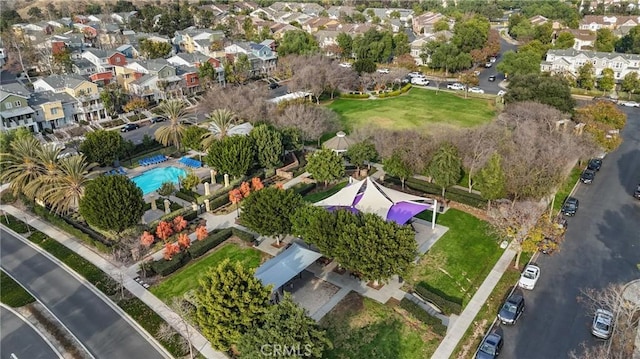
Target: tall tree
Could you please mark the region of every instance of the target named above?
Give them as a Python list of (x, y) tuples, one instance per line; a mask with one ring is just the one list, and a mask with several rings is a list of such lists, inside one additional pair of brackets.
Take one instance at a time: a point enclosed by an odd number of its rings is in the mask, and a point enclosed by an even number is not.
[(210, 131), (208, 133), (204, 133), (202, 137), (202, 145), (205, 149), (208, 148), (212, 141), (216, 139), (222, 139), (228, 136), (231, 129), (237, 125), (237, 118), (233, 112), (227, 109), (217, 109), (210, 113), (207, 119)]
[(512, 204), (507, 202), (503, 202), (491, 210), (490, 214), (492, 218), (492, 223), (497, 233), (506, 240), (511, 240), (517, 251), (517, 254), (514, 266), (517, 270), (519, 266), (519, 262), (522, 252), (522, 244), (528, 235), (529, 231), (533, 229), (538, 219), (542, 214), (544, 210), (537, 202), (529, 201), (523, 202), (515, 202)]
[(488, 200), (488, 208), (491, 208), (491, 201), (503, 198), (506, 194), (504, 173), (502, 167), (502, 159), (498, 152), (494, 152), (489, 159), (484, 167), (479, 171), (477, 182), (477, 187), (480, 191), (483, 198)]
[(352, 164), (356, 165), (359, 172), (362, 167), (368, 162), (369, 163), (377, 158), (378, 154), (375, 148), (374, 144), (367, 140), (353, 144), (349, 147), (346, 153), (346, 156)]
[(640, 92), (640, 78), (638, 72), (631, 72), (624, 76), (621, 86), (622, 91), (628, 92), (629, 97), (633, 94)]
[(594, 66), (591, 62), (587, 62), (578, 68), (577, 85), (581, 88), (587, 90), (592, 90), (595, 86), (595, 70)]
[(640, 25), (636, 25), (624, 36), (617, 41), (615, 47), (616, 52), (627, 53), (640, 54)]
[(144, 213), (144, 203), (142, 190), (132, 181), (125, 176), (116, 175), (114, 176), (99, 176), (89, 182), (86, 187), (84, 195), (80, 201), (79, 210), (83, 218), (91, 225), (104, 230), (120, 233), (124, 230), (139, 223)]
[(99, 131), (90, 132), (85, 135), (85, 139), (80, 145), (80, 151), (86, 156), (87, 161), (97, 163), (102, 167), (111, 165), (115, 161), (125, 155), (126, 147), (125, 141), (118, 132), (112, 131), (99, 130)]
[(337, 35), (336, 40), (336, 41), (341, 50), (344, 58), (351, 58), (353, 53), (353, 49), (352, 46), (353, 42), (353, 38), (349, 35), (343, 32), (342, 32)]
[(305, 142), (316, 140), (319, 142), (322, 135), (335, 130), (337, 126), (337, 114), (331, 109), (310, 104), (305, 103), (303, 104), (292, 104), (287, 106), (275, 120), (276, 126), (280, 128), (288, 128), (292, 127), (300, 130), (302, 135), (302, 140)]
[(444, 143), (435, 154), (425, 170), (426, 175), (431, 177), (433, 182), (441, 187), (442, 191), (442, 195), (444, 198), (446, 189), (447, 188), (458, 183), (462, 177), (462, 161), (455, 146), (450, 143)]
[(160, 127), (154, 133), (156, 140), (166, 146), (174, 145), (179, 151), (181, 144), (185, 128), (183, 121), (189, 117), (189, 113), (185, 106), (185, 102), (178, 100), (168, 100), (161, 103), (158, 107), (158, 111), (161, 116), (168, 120)]
[(240, 341), (243, 334), (255, 328), (268, 310), (269, 306), (270, 289), (263, 286), (261, 281), (254, 277), (253, 269), (248, 269), (239, 262), (231, 263), (229, 259), (225, 259), (222, 263), (208, 271), (207, 275), (199, 279), (199, 285), (195, 294), (196, 308), (195, 319), (203, 334), (211, 343), (214, 348), (227, 352)]
[(254, 192), (242, 202), (242, 210), (240, 214), (240, 220), (242, 224), (261, 235), (274, 237), (279, 245), (280, 241), (287, 235), (291, 233), (292, 224), (289, 215), (302, 205), (302, 197), (293, 190), (284, 190), (274, 187), (268, 187)]
[(476, 182), (476, 176), (478, 172), (484, 165), (487, 161), (489, 157), (495, 150), (499, 137), (500, 129), (495, 126), (488, 125), (464, 131), (460, 135), (456, 137), (456, 145), (460, 152), (463, 166), (467, 174), (468, 180), (468, 189), (470, 194)]
[(195, 126), (190, 126), (185, 129), (182, 139), (182, 144), (183, 148), (187, 149), (191, 149), (197, 151), (202, 152), (204, 149), (202, 142), (202, 136), (210, 132), (203, 127)]
[(576, 110), (576, 120), (581, 123), (585, 124), (584, 131), (590, 134), (593, 139), (603, 148), (610, 151), (618, 147), (621, 142), (620, 136), (613, 133), (622, 130), (626, 123), (626, 117), (625, 113), (618, 109), (616, 105), (605, 101), (599, 101)]
[(80, 199), (83, 197), (85, 189), (90, 180), (91, 170), (94, 165), (87, 162), (84, 155), (74, 155), (59, 160), (57, 173), (48, 179), (40, 194), (43, 200), (50, 205), (52, 210), (57, 213), (61, 213), (65, 214), (71, 211), (79, 208)]
[(302, 30), (297, 30), (293, 31), (286, 31), (278, 47), (278, 56), (285, 56), (289, 54), (299, 54), (297, 55), (311, 54), (317, 52), (319, 48), (317, 41), (312, 35)]
[(281, 159), (284, 152), (284, 148), (282, 140), (282, 135), (274, 128), (266, 124), (262, 124), (257, 126), (251, 131), (250, 135), (253, 139), (257, 160), (261, 167), (268, 168), (274, 168), (281, 164)]
[(602, 75), (600, 79), (598, 81), (598, 88), (606, 94), (608, 92), (614, 89), (615, 85), (614, 72), (611, 68), (606, 68), (602, 70)]
[(575, 43), (575, 38), (571, 32), (561, 32), (556, 39), (554, 44), (554, 48), (559, 49), (569, 49), (573, 47)]
[(392, 155), (389, 158), (383, 159), (383, 170), (387, 173), (400, 179), (402, 184), (402, 187), (404, 190), (405, 180), (413, 175), (413, 171), (410, 166), (402, 157), (401, 153), (398, 151), (394, 151)]
[(207, 156), (205, 158), (205, 162), (211, 167), (222, 173), (231, 175), (235, 178), (246, 174), (253, 163), (255, 152), (253, 142), (251, 138), (247, 136), (232, 136), (219, 140), (213, 141), (209, 147)]
[(611, 30), (607, 28), (603, 28), (596, 31), (596, 40), (594, 44), (595, 51), (606, 52), (613, 52), (616, 42), (617, 38)]
[(128, 96), (120, 84), (114, 82), (109, 84), (104, 87), (100, 93), (100, 97), (106, 109), (110, 115), (114, 116), (122, 111), (122, 107), (127, 103)]
[(41, 148), (40, 142), (32, 136), (26, 136), (17, 138), (10, 143), (10, 151), (6, 153), (1, 154), (2, 171), (0, 173), (0, 177), (3, 183), (8, 182), (11, 189), (15, 195), (22, 193), (34, 199), (36, 193), (30, 193), (27, 189), (29, 184), (37, 180), (41, 175), (38, 159), (38, 153)]
[(573, 112), (575, 102), (571, 96), (570, 88), (568, 82), (563, 78), (555, 76), (525, 75), (511, 77), (509, 89), (504, 98), (506, 103), (510, 103), (528, 101), (535, 101), (552, 106), (561, 111), (569, 113)]
[(322, 149), (308, 155), (306, 169), (317, 181), (324, 182), (326, 188), (329, 182), (338, 179), (344, 176), (345, 169), (342, 158), (332, 150), (328, 149)]
[(141, 39), (139, 45), (141, 55), (148, 59), (153, 59), (164, 58), (170, 54), (172, 50), (171, 44), (167, 42), (156, 41), (145, 39)]
[(540, 59), (537, 53), (529, 51), (520, 52), (507, 51), (502, 55), (502, 60), (497, 66), (497, 70), (509, 76), (509, 77), (519, 75), (536, 74), (540, 73)]

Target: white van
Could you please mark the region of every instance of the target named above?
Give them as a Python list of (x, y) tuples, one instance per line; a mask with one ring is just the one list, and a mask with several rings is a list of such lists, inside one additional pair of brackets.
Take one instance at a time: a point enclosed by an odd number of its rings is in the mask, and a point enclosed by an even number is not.
[(411, 84), (417, 85), (426, 86), (430, 83), (429, 82), (426, 78), (422, 77), (413, 77), (411, 80)]

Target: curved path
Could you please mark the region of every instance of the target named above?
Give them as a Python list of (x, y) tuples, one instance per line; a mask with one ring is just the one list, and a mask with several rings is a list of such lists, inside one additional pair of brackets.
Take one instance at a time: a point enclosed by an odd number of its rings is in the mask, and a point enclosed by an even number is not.
[(2, 269), (23, 286), (58, 318), (61, 323), (76, 337), (95, 358), (131, 358), (160, 359), (165, 357), (161, 350), (151, 343), (100, 296), (67, 270), (28, 244), (14, 232), (0, 226), (0, 261)]
[(10, 308), (0, 305), (0, 357), (5, 358), (16, 358), (43, 359), (62, 358), (55, 348), (23, 317)]

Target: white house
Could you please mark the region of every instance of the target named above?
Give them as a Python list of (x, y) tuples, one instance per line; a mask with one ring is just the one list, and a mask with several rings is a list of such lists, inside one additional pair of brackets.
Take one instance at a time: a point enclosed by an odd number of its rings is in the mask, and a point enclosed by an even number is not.
[(628, 73), (640, 71), (640, 55), (633, 54), (610, 53), (590, 51), (580, 51), (572, 49), (566, 50), (548, 50), (546, 58), (541, 64), (541, 71), (553, 73), (569, 73), (577, 77), (579, 68), (589, 61), (595, 66), (595, 75), (600, 76), (604, 68), (611, 68), (614, 72), (614, 77), (616, 81), (622, 80)]

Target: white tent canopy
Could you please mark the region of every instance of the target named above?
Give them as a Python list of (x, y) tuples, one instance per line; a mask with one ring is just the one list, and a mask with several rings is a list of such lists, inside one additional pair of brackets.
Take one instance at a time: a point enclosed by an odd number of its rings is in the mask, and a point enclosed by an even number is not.
[(291, 279), (304, 270), (322, 256), (320, 253), (305, 248), (297, 243), (293, 243), (289, 248), (275, 257), (267, 261), (256, 270), (255, 277), (260, 280), (264, 286), (273, 285), (274, 290), (281, 287)]
[(365, 182), (365, 180), (359, 180), (351, 183), (338, 192), (331, 196), (325, 199), (315, 203), (315, 205), (320, 206), (330, 206), (351, 207), (353, 203), (356, 196)]

